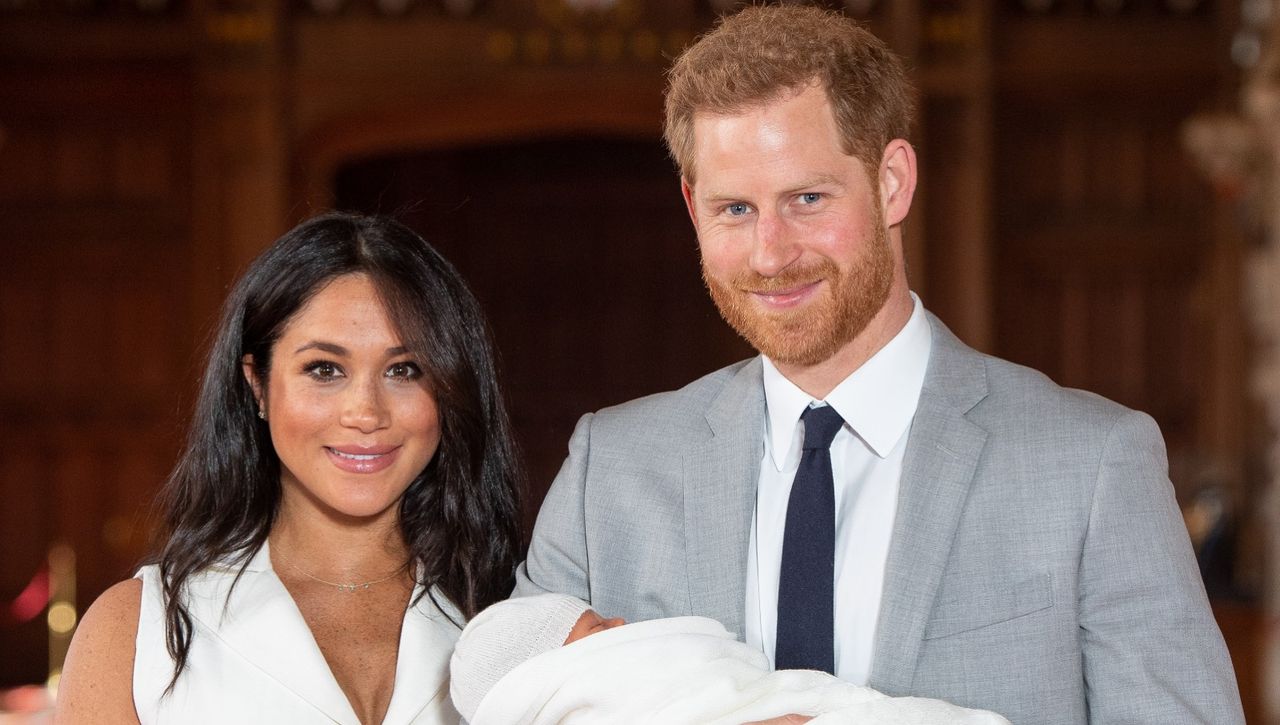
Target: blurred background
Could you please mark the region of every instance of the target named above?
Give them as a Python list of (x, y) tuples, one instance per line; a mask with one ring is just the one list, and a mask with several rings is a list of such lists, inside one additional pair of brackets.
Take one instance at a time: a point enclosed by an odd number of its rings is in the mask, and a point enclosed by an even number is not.
[[(660, 139), (662, 75), (671, 57), (738, 2), (716, 0), (0, 0), (0, 689), (44, 683), (58, 668), (77, 615), (109, 584), (129, 576), (148, 551), (152, 499), (175, 458), (218, 307), (232, 280), (275, 237), (308, 215), (332, 208), (397, 214), (443, 251), (470, 281), (492, 319), (509, 401), (532, 479), (529, 518), (562, 460), (573, 423), (586, 411), (678, 385), (751, 352), (720, 320), (700, 284), (695, 239)], [(823, 4), (862, 20), (910, 61), (921, 95), (917, 130), (922, 185), (906, 229), (910, 277), (925, 303), (970, 344), (1153, 414), (1167, 439), (1173, 481), (1237, 669), (1250, 723), (1280, 723), (1278, 659), (1271, 531), (1277, 522), (1275, 422), (1280, 416), (1280, 269), (1275, 176), (1280, 167), (1280, 70), (1271, 53), (1274, 0), (833, 0)], [(40, 690), (16, 688), (0, 701), (0, 710), (40, 709)]]

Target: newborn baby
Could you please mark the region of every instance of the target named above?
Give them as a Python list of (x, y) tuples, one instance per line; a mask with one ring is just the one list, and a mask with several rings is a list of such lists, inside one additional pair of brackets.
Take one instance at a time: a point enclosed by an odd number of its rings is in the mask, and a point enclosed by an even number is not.
[(451, 661), (451, 693), (456, 708), (471, 725), (494, 725), (615, 722), (740, 724), (793, 714), (816, 716), (812, 725), (1009, 725), (998, 715), (922, 698), (893, 698), (817, 671), (789, 670), (770, 672), (764, 654), (742, 643), (715, 621), (701, 617), (681, 617), (626, 624), (620, 619), (604, 619), (580, 600), (557, 593), (498, 602), (474, 618), (462, 632)]

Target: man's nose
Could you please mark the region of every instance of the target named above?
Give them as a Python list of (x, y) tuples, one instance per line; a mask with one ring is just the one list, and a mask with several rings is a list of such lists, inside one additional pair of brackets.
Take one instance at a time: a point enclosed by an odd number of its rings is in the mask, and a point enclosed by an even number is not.
[(776, 214), (761, 212), (758, 217), (754, 226), (754, 237), (750, 264), (753, 271), (765, 277), (775, 276), (794, 262), (800, 255), (800, 247), (795, 242), (794, 234), (785, 220)]

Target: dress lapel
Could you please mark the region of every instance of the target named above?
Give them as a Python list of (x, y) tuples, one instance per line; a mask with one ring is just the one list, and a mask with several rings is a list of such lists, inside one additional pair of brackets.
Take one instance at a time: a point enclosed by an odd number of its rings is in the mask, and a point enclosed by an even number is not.
[(685, 533), (689, 595), (693, 604), (693, 613), (717, 619), (741, 638), (744, 626), (745, 584), (748, 541), (762, 452), (764, 423), (764, 403), (761, 360), (757, 357), (741, 367), (708, 409), (706, 419), (709, 426), (709, 438), (693, 444), (683, 459), (685, 502)]
[(963, 345), (939, 320), (929, 315), (933, 335), (930, 362), (905, 453), (895, 525), (887, 562), (870, 685), (893, 695), (910, 689), (928, 620), (977, 464), (986, 442), (987, 432), (964, 417), (987, 393), (985, 365), (981, 355)]
[(191, 615), (225, 644), (279, 683), (318, 709), (332, 722), (359, 725), (359, 721), (333, 676), (313, 636), (288, 592), (271, 568), (267, 543), (250, 560), (234, 589), (230, 589), (236, 573), (236, 568), (213, 567), (189, 581), (189, 599)]
[[(465, 619), (436, 591), (436, 598), (448, 613), (448, 617), (440, 611), (430, 597), (425, 597), (409, 608), (402, 626), (394, 692), (382, 725), (407, 725), (415, 721), (418, 716), (449, 684), (448, 670), (450, 657), (461, 630), (448, 618), (460, 623)], [(422, 589), (418, 589), (414, 593), (415, 599)]]

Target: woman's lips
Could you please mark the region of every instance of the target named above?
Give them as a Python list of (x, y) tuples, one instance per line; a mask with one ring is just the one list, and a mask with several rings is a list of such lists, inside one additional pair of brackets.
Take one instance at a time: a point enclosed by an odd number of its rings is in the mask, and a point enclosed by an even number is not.
[(750, 291), (750, 294), (768, 308), (783, 309), (799, 305), (811, 295), (822, 281), (818, 280), (810, 283), (785, 290), (776, 292)]
[(384, 446), (371, 448), (349, 447), (325, 447), (325, 451), (330, 461), (338, 468), (347, 472), (364, 474), (382, 471), (393, 464), (401, 450), (400, 446)]

